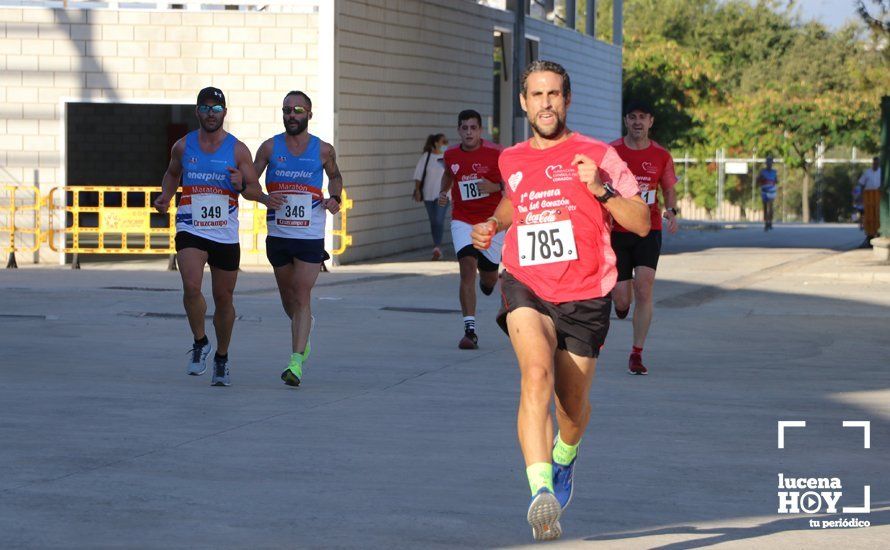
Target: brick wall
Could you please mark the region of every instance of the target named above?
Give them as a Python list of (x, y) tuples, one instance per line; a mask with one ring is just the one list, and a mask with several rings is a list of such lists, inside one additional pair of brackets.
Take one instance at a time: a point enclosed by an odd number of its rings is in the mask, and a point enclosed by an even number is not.
[[(315, 98), (323, 88), (318, 75), (318, 16), (310, 7), (308, 13), (274, 13), (203, 11), (96, 10), (28, 8), (0, 8), (0, 182), (33, 185), (36, 169), (42, 189), (65, 183), (62, 106), (65, 101), (193, 104), (198, 90), (211, 84), (225, 91), (229, 108), (225, 128), (247, 144), (252, 152), (265, 139), (281, 131), (280, 101), (289, 89), (302, 89)], [(331, 118), (332, 107), (323, 107), (315, 118)], [(105, 133), (109, 128), (97, 125), (84, 132)], [(165, 167), (162, 162), (154, 176), (158, 186)], [(102, 139), (86, 133), (83, 141)], [(76, 145), (71, 153), (82, 154)]]

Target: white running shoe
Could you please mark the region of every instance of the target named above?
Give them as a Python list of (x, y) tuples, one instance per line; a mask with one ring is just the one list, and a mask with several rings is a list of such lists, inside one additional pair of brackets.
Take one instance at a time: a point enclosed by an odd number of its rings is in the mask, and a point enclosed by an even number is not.
[(188, 352), (190, 355), (190, 361), (187, 370), (188, 375), (199, 376), (206, 372), (206, 360), (212, 349), (208, 339), (208, 342), (202, 346), (196, 343), (193, 344), (192, 349)]

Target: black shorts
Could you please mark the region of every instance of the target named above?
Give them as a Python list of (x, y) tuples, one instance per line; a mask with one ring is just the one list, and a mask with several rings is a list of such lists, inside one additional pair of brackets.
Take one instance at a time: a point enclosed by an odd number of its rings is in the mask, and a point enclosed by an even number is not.
[(662, 230), (652, 230), (644, 238), (633, 233), (613, 231), (611, 235), (611, 244), (616, 256), (616, 265), (618, 273), (618, 282), (633, 279), (633, 269), (640, 266), (651, 267), (654, 271), (657, 267), (662, 243)]
[(324, 239), (301, 239), (266, 236), (266, 254), (268, 259), (273, 267), (282, 267), (291, 263), (295, 259), (308, 263), (320, 264), (330, 258), (324, 247)]
[(208, 256), (207, 263), (213, 268), (217, 268), (226, 271), (238, 271), (240, 263), (240, 243), (221, 243), (183, 231), (176, 232), (175, 239), (176, 252), (188, 248), (195, 248), (207, 252)]
[(530, 289), (510, 274), (505, 271), (500, 274), (502, 305), (496, 320), (499, 326), (509, 335), (507, 324), (507, 313), (521, 307), (529, 307), (551, 318), (555, 324), (557, 339), (557, 349), (568, 351), (576, 355), (587, 357), (598, 357), (609, 330), (612, 301), (610, 296), (587, 300), (559, 303), (553, 303), (541, 299)]
[(497, 271), (499, 268), (499, 264), (493, 263), (479, 250), (472, 245), (466, 245), (456, 253), (458, 259), (465, 257), (476, 257), (479, 271), (490, 272)]

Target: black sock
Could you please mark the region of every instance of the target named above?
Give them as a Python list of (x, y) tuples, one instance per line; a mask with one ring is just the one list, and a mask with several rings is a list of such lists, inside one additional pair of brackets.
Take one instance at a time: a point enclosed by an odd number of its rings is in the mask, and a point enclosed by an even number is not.
[(209, 344), (209, 340), (206, 334), (203, 338), (199, 340), (195, 340), (195, 344), (202, 346)]
[(228, 357), (228, 354), (222, 355), (215, 353), (215, 360), (218, 361), (227, 361)]

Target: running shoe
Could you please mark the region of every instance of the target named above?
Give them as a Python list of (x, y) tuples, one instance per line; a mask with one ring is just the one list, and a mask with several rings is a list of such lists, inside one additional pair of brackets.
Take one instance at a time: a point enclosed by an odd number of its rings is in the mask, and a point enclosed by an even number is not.
[(639, 375), (646, 375), (648, 372), (647, 368), (643, 365), (642, 360), (640, 354), (632, 353), (629, 358), (628, 367), (630, 374)]
[(281, 377), (285, 384), (290, 386), (297, 387), (300, 385), (302, 377), (302, 364), (303, 360), (302, 355), (295, 353), (291, 357), (288, 367), (282, 372)]
[(479, 285), (482, 292), (485, 296), (491, 295), (495, 288), (496, 284), (490, 287), (485, 286), (480, 277)]
[(474, 331), (466, 331), (465, 334), (459, 343), (459, 349), (463, 349), (467, 350), (478, 349), (478, 340), (477, 336)]
[(201, 345), (197, 343), (193, 343), (192, 349), (189, 351), (190, 357), (190, 361), (187, 370), (188, 375), (199, 376), (206, 372), (206, 359), (211, 351), (211, 346), (208, 340), (207, 344)]
[(553, 471), (554, 494), (558, 501), (562, 509), (565, 509), (571, 501), (573, 493), (573, 480), (574, 468), (577, 461), (577, 453), (576, 456), (569, 465), (563, 465), (552, 461)]
[(431, 261), (437, 261), (441, 258), (442, 254), (442, 253), (439, 247), (434, 247), (432, 254)]
[(562, 532), (559, 520), (561, 513), (560, 503), (551, 491), (546, 488), (542, 488), (532, 497), (527, 514), (527, 520), (533, 531), (533, 538), (538, 541), (556, 540), (561, 536)]
[(214, 367), (211, 385), (216, 386), (227, 387), (231, 385), (228, 364), (228, 359), (220, 359), (214, 356)]
[(618, 309), (616, 305), (615, 309), (615, 313), (617, 318), (620, 319), (625, 319), (628, 315), (630, 308), (630, 307), (627, 308), (622, 310)]

